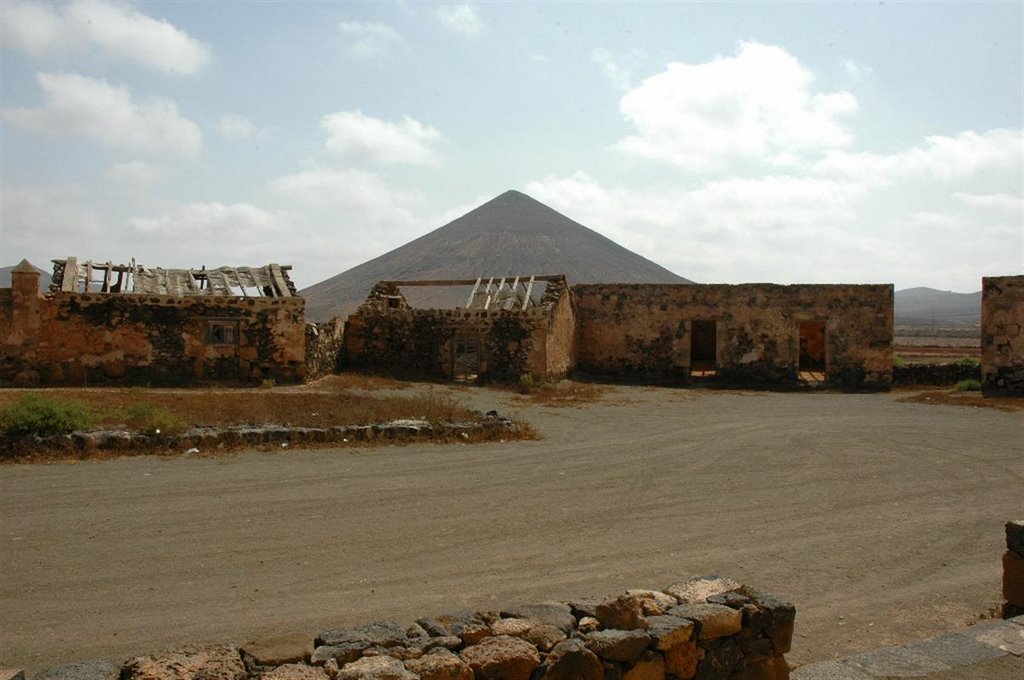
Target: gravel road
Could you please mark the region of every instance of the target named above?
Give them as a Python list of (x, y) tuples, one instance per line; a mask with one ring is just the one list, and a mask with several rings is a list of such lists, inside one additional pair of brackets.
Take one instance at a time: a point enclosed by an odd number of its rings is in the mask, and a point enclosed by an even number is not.
[(357, 449), (245, 453), (211, 458), (134, 458), (72, 464), (0, 465), (0, 666), (39, 670), (62, 662), (143, 653), (191, 641), (242, 641), (257, 633), (303, 631), (388, 619), (403, 621), (442, 611), (615, 592), (630, 587), (660, 587), (689, 576), (718, 572), (796, 603), (797, 633), (789, 661), (798, 665), (959, 629), (999, 605), (1004, 521), (1024, 516), (1024, 418), (991, 409), (897, 403), (895, 394), (753, 393), (616, 387), (594, 404), (560, 408), (530, 405), (507, 393), (477, 388), (451, 391), (477, 408), (519, 413), (544, 436), (541, 441), (471, 445), (412, 445)]

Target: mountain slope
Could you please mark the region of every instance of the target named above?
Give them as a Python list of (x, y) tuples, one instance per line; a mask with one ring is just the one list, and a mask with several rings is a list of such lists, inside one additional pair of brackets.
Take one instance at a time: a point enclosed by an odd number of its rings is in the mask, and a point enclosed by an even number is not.
[(896, 325), (929, 325), (980, 324), (981, 290), (974, 293), (958, 293), (942, 291), (932, 288), (919, 287), (895, 291), (894, 298), (894, 316)]
[(306, 313), (309, 320), (324, 320), (352, 310), (361, 303), (372, 286), (380, 280), (468, 279), (483, 276), (565, 274), (571, 283), (683, 283), (687, 280), (574, 221), (528, 196), (516, 191), (508, 191), (444, 226), (376, 258), (300, 291), (307, 301)]
[[(11, 273), (16, 265), (0, 267), (0, 288), (10, 288), (12, 284)], [(45, 271), (36, 267), (40, 274), (39, 286), (41, 291), (48, 291), (51, 280), (52, 272)]]

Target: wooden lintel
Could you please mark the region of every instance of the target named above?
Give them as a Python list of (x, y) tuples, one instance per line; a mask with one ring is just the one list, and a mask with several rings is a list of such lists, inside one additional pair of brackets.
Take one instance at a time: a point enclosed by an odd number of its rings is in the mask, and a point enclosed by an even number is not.
[(282, 267), (278, 264), (270, 264), (269, 269), (274, 286), (274, 287), (279, 297), (290, 297), (290, 290), (282, 272)]

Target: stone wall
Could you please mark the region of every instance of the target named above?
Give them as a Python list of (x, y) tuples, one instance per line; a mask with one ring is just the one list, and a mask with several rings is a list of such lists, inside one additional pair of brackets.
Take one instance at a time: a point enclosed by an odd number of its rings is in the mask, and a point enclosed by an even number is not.
[(241, 382), (271, 379), (281, 382), (302, 381), (304, 374), (304, 301), (300, 298), (240, 298), (216, 296), (179, 297), (140, 294), (59, 292), (42, 296), (38, 290), (38, 274), (14, 274), (12, 288), (0, 298), (0, 379), (20, 385), (36, 385), (124, 383), (165, 385), (213, 381)]
[(307, 323), (305, 329), (305, 380), (312, 380), (339, 372), (340, 362), (344, 349), (344, 319), (337, 317), (330, 321), (319, 323)]
[(982, 283), (981, 340), (982, 387), (984, 391), (1003, 390), (1024, 393), (1024, 276), (1006, 276), (1002, 277), (983, 277)]
[(770, 284), (694, 285), (595, 284), (574, 286), (577, 324), (577, 366), (585, 372), (635, 381), (657, 380), (686, 383), (691, 380), (691, 351), (694, 322), (713, 322), (714, 380), (725, 383), (778, 385), (797, 384), (801, 357), (801, 323), (819, 323), (824, 328), (823, 368), (826, 383), (843, 388), (889, 389), (892, 379), (893, 291), (892, 285), (774, 285)]
[[(563, 281), (549, 281), (538, 306), (525, 310), (439, 309), (414, 309), (407, 304), (396, 285), (389, 283), (377, 284), (361, 307), (347, 321), (344, 333), (345, 366), (395, 375), (433, 379), (456, 378), (462, 371), (486, 380), (516, 380), (528, 373), (536, 380), (554, 380), (564, 378), (574, 367), (574, 318), (572, 304)], [(478, 348), (468, 360), (458, 356), (467, 347)]]
[(902, 366), (895, 366), (893, 372), (893, 384), (899, 386), (952, 386), (963, 380), (981, 380), (981, 370), (979, 365), (972, 363), (949, 363), (947, 364), (909, 364)]
[(1003, 577), (1002, 584), (1003, 602), (1002, 614), (1004, 618), (1009, 618), (1024, 615), (1024, 520), (1006, 522), (1005, 528), (1007, 549), (1003, 556)]
[(687, 680), (785, 680), (790, 674), (784, 655), (790, 650), (795, 616), (794, 606), (725, 578), (704, 577), (673, 584), (663, 591), (631, 590), (615, 597), (518, 606), (496, 611), (460, 612), (425, 617), (410, 626), (387, 622), (323, 631), (313, 637), (298, 633), (253, 640), (242, 646), (196, 646), (119, 661), (99, 660), (54, 668), (36, 676), (36, 680), (77, 680), (87, 677), (121, 680), (169, 680), (182, 677), (214, 677), (226, 680), (453, 680)]

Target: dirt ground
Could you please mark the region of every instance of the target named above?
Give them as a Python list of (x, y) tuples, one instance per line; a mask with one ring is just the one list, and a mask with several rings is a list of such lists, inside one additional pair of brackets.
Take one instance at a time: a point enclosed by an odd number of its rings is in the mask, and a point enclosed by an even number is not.
[(238, 454), (211, 458), (129, 458), (91, 462), (0, 466), (0, 667), (44, 668), (63, 662), (144, 653), (195, 640), (239, 642), (263, 632), (307, 631), (387, 619), (403, 621), (438, 612), (616, 592), (629, 587), (661, 587), (690, 576), (718, 572), (796, 603), (797, 631), (789, 662), (801, 665), (964, 628), (999, 605), (1004, 521), (1024, 516), (1024, 425), (1019, 411), (899, 402), (905, 394), (761, 393), (614, 387), (595, 402), (575, 407), (539, 405), (508, 392), (477, 388), (451, 389), (471, 407), (523, 416), (544, 436), (540, 441)]

